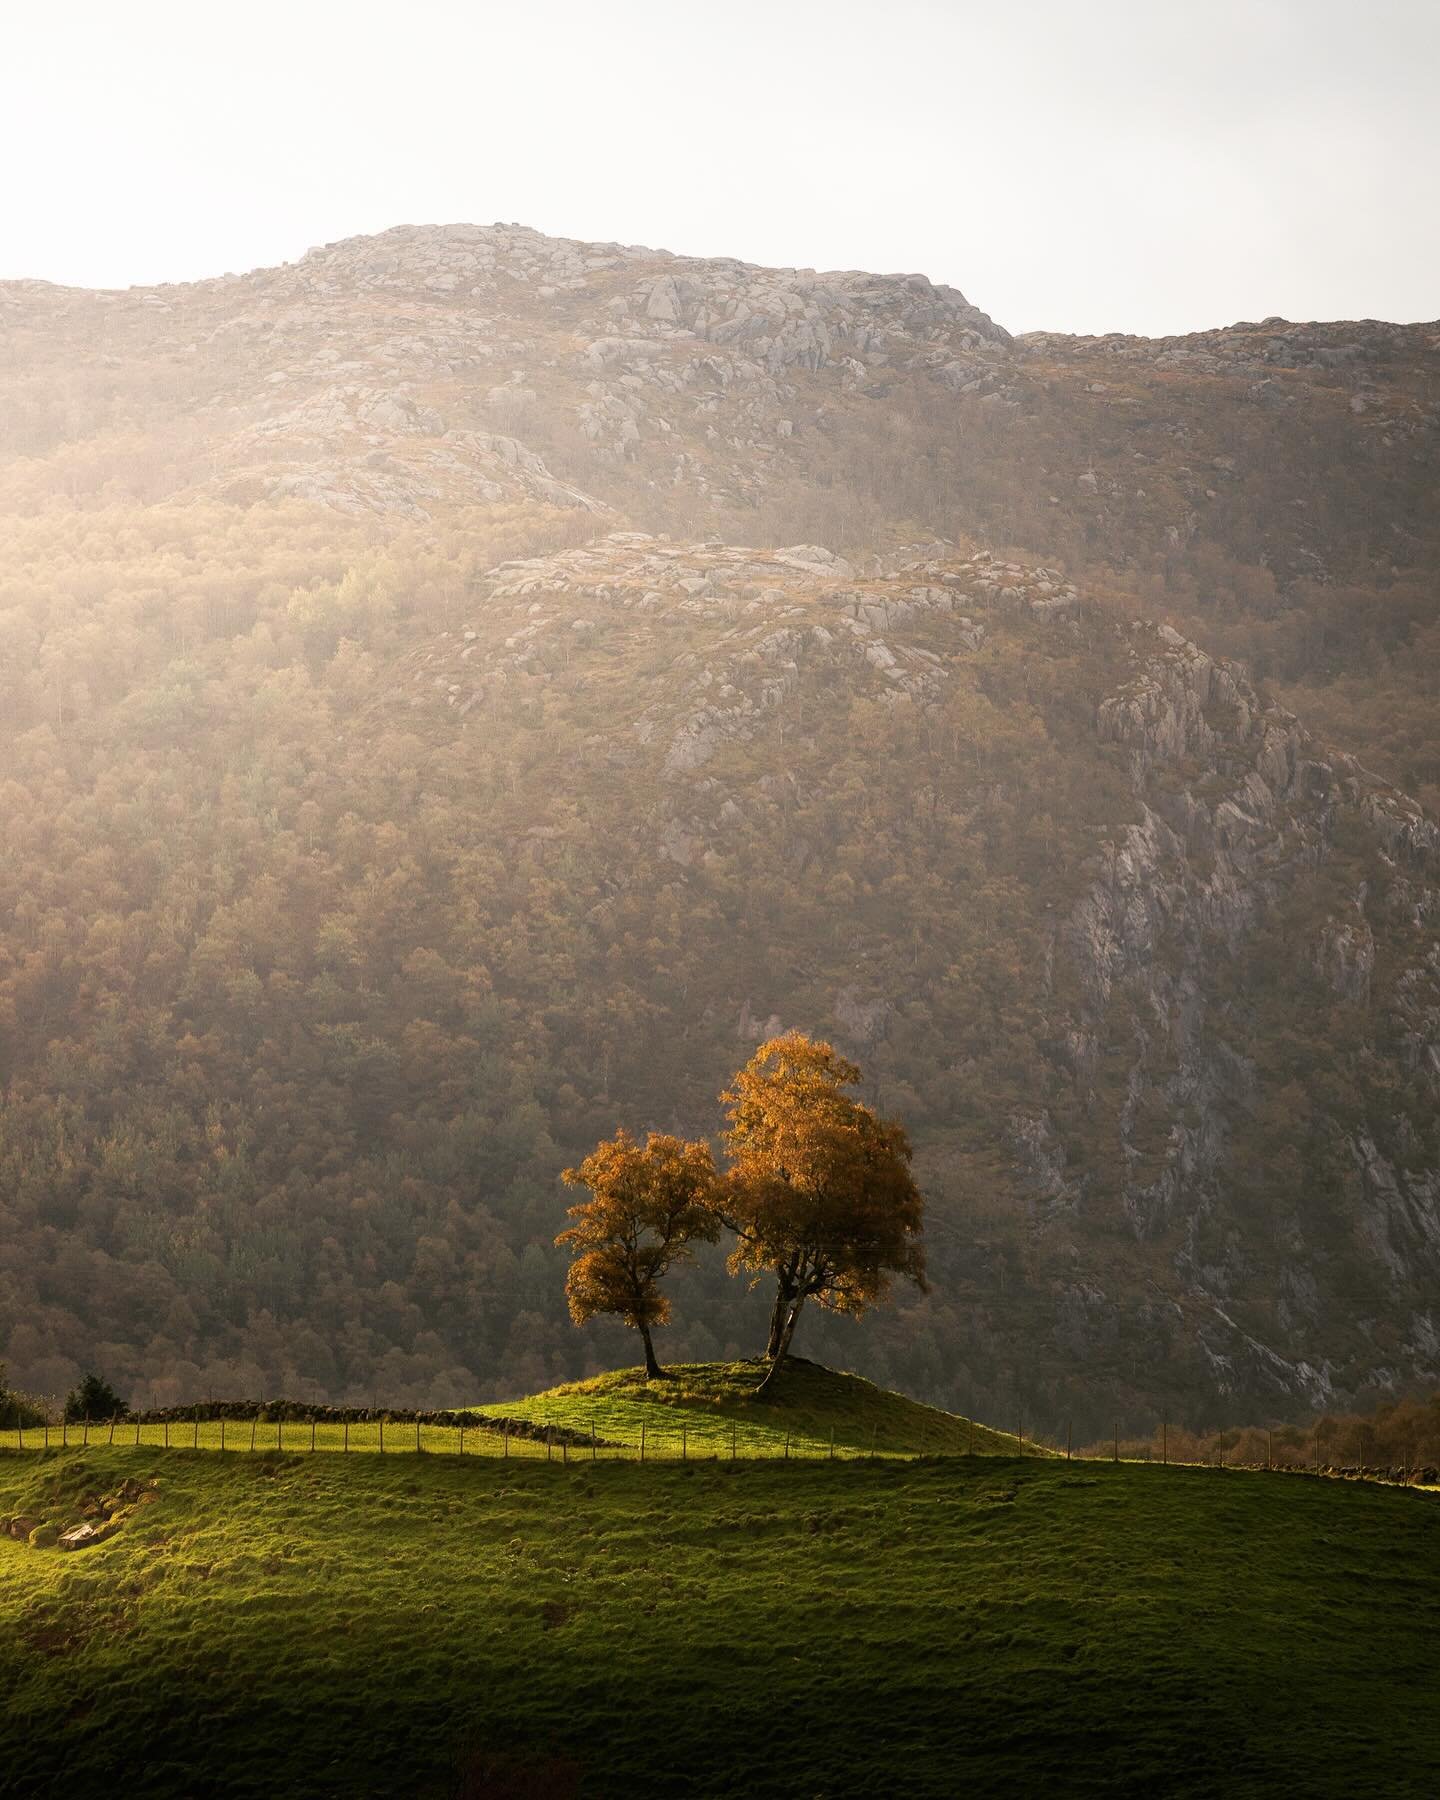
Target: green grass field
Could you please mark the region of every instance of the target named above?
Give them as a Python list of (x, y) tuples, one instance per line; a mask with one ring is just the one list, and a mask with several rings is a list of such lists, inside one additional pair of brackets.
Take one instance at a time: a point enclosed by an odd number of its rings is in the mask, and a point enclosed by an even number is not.
[(1440, 1623), (1440, 1504), (1429, 1494), (1293, 1476), (1016, 1456), (830, 1458), (826, 1457), (634, 1461), (429, 1455), (218, 1454), (143, 1446), (0, 1455), (0, 1515), (28, 1514), (62, 1527), (126, 1479), (155, 1484), (105, 1544), (68, 1554), (0, 1537), (0, 1795), (468, 1796), (468, 1800), (602, 1800), (608, 1796), (954, 1796), (964, 1794), (1433, 1795), (1440, 1772), (1436, 1647)]

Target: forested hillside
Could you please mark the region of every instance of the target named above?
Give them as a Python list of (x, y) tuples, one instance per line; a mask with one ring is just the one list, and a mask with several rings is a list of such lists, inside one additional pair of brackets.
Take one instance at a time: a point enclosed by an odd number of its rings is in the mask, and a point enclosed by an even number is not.
[[(141, 1402), (265, 1391), (440, 1405), (540, 1388), (618, 1359), (621, 1336), (565, 1320), (559, 1170), (617, 1124), (711, 1133), (728, 1075), (777, 1024), (827, 1033), (866, 1067), (873, 1100), (907, 1122), (930, 1203), (931, 1292), (860, 1328), (807, 1316), (800, 1349), (1004, 1423), (1185, 1409), (1195, 1421), (1350, 1400), (1438, 1376), (1440, 988), (1433, 824), (1413, 799), (1439, 791), (1435, 339), (1414, 326), (1243, 327), (1181, 342), (1019, 340), (923, 277), (816, 276), (466, 227), (351, 241), (284, 269), (181, 288), (98, 296), (19, 283), (0, 290), (0, 820), (0, 1351), (19, 1385), (59, 1392), (93, 1364)], [(677, 1283), (668, 1354), (730, 1358), (755, 1349), (760, 1317), (715, 1260)]]

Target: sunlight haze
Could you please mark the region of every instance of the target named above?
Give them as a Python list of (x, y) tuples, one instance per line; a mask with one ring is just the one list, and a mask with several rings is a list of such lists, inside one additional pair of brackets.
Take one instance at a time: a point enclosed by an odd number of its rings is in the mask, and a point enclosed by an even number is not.
[(9, 175), (0, 276), (98, 287), (183, 281), (299, 258), (311, 245), (402, 223), (515, 220), (549, 233), (782, 265), (920, 271), (955, 286), (1012, 330), (1178, 332), (1259, 317), (1429, 319), (1440, 313), (1440, 247), (1427, 219), (1440, 170), (1432, 108), (1440, 22), (1435, 6), (1390, 0), (1357, 15), (1331, 2), (1077, 8), (1048, 1), (1008, 10), (916, 0), (888, 6), (736, 3), (715, 14), (635, 0), (602, 11), (568, 1), (543, 10), (483, 4), (182, 6), (164, 2), (124, 11), (92, 3), (10, 17), (0, 89), (0, 141)]

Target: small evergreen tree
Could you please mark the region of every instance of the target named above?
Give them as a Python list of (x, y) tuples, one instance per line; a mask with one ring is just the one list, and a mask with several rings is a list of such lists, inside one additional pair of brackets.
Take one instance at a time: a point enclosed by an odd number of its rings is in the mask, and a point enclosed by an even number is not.
[(87, 1373), (77, 1387), (66, 1396), (64, 1417), (67, 1422), (100, 1422), (123, 1417), (128, 1411), (127, 1402), (121, 1398), (104, 1378), (94, 1373)]

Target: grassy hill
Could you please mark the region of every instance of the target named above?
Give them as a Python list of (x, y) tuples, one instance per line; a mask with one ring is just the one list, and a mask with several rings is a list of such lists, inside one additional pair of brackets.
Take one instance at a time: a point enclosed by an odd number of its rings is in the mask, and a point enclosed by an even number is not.
[(899, 1454), (1018, 1454), (1018, 1438), (886, 1390), (860, 1377), (792, 1357), (777, 1380), (774, 1395), (759, 1403), (754, 1394), (764, 1366), (748, 1363), (674, 1364), (664, 1380), (648, 1381), (642, 1368), (626, 1369), (563, 1385), (536, 1396), (478, 1409), (494, 1415), (565, 1427), (636, 1450), (644, 1427), (647, 1454), (678, 1455), (682, 1434), (689, 1454), (726, 1456), (807, 1455)]
[[(165, 1451), (150, 1446), (0, 1456), (0, 1510), (63, 1527), (128, 1480), (142, 1493), (108, 1542), (71, 1555), (0, 1536), (0, 1794), (42, 1796), (456, 1795), (501, 1800), (602, 1800), (606, 1795), (931, 1796), (1002, 1792), (1340, 1795), (1357, 1784), (1390, 1796), (1432, 1793), (1440, 1758), (1432, 1653), (1440, 1617), (1440, 1509), (1429, 1496), (1363, 1485), (1232, 1471), (1010, 1457), (610, 1461)], [(722, 1371), (713, 1397), (641, 1398), (627, 1376), (589, 1385), (595, 1405), (697, 1413), (729, 1405)], [(793, 1400), (795, 1415), (824, 1419), (812, 1390)], [(537, 1399), (537, 1407), (587, 1403), (583, 1389)]]

